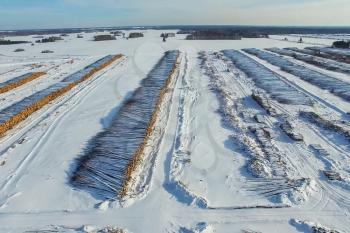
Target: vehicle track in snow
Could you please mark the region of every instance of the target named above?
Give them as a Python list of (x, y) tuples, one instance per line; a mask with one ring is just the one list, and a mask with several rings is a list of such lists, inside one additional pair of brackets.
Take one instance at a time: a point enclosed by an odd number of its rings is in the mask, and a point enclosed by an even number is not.
[(193, 143), (197, 129), (193, 125), (196, 120), (196, 116), (193, 113), (193, 106), (197, 104), (198, 90), (193, 87), (191, 70), (189, 68), (188, 54), (184, 53), (183, 58), (183, 67), (178, 82), (179, 96), (177, 112), (176, 132), (175, 132), (173, 145), (170, 153), (171, 157), (169, 162), (166, 166), (169, 174), (165, 174), (165, 186), (168, 192), (181, 202), (188, 205), (201, 205), (203, 198), (194, 193), (187, 187), (185, 187), (181, 181), (187, 161), (191, 159), (191, 155), (190, 153), (193, 147)]

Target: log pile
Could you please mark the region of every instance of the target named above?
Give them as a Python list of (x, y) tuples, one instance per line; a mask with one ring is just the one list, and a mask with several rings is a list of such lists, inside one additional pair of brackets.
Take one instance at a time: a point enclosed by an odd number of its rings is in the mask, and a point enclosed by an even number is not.
[(25, 84), (34, 80), (46, 74), (45, 72), (36, 72), (34, 73), (26, 74), (26, 75), (19, 77), (9, 81), (2, 84), (0, 84), (0, 94), (7, 92)]
[(161, 89), (156, 106), (154, 111), (150, 122), (146, 130), (146, 135), (144, 139), (142, 144), (139, 147), (135, 153), (132, 160), (128, 165), (126, 170), (125, 181), (122, 189), (120, 193), (121, 198), (127, 194), (129, 185), (133, 178), (133, 173), (139, 165), (142, 160), (142, 156), (144, 153), (145, 148), (155, 128), (155, 127), (164, 98), (164, 95), (168, 92), (169, 86), (177, 71), (178, 66), (179, 62), (177, 57), (177, 62), (175, 63), (171, 72), (163, 88)]
[(82, 157), (78, 161), (78, 165), (76, 170), (73, 174), (71, 181), (74, 186), (88, 191), (104, 199), (110, 199), (121, 198), (127, 195), (129, 185), (134, 181), (133, 176), (135, 171), (139, 166), (144, 156), (144, 151), (150, 138), (154, 132), (159, 115), (162, 102), (168, 90), (168, 87), (178, 67), (177, 62), (179, 51), (168, 51), (160, 60), (147, 76), (146, 78), (141, 81), (141, 86), (135, 90), (131, 96), (121, 106), (117, 114), (113, 119), (109, 127), (92, 138)]
[(43, 95), (38, 98), (34, 95), (38, 94), (36, 93), (32, 96), (25, 98), (22, 102), (26, 101), (30, 103), (29, 99), (35, 99), (36, 101), (32, 103), (25, 107), (21, 106), (22, 107), (20, 111), (9, 117), (12, 111), (8, 111), (17, 106), (10, 106), (9, 108), (5, 109), (0, 112), (0, 117), (4, 118), (6, 119), (1, 119), (0, 128), (0, 136), (2, 136), (9, 130), (13, 128), (18, 124), (23, 121), (27, 118), (32, 114), (42, 108), (49, 103), (54, 100), (66, 93), (79, 84), (90, 78), (99, 71), (103, 69), (115, 61), (121, 58), (123, 56), (121, 55), (114, 56), (108, 61), (98, 67), (94, 68), (87, 73), (78, 80), (71, 82), (65, 82), (67, 83), (62, 82), (57, 85), (52, 86), (52, 92), (50, 92), (50, 86), (48, 89), (49, 91), (44, 90)]

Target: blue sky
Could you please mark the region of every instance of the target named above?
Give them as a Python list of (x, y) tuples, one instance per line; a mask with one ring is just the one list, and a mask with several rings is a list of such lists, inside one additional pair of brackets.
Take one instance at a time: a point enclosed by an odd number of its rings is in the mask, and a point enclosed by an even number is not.
[(211, 24), (236, 25), (286, 25), (297, 26), (301, 25), (316, 26), (350, 26), (350, 0), (0, 0), (0, 29), (50, 28), (71, 27), (120, 26), (141, 25)]

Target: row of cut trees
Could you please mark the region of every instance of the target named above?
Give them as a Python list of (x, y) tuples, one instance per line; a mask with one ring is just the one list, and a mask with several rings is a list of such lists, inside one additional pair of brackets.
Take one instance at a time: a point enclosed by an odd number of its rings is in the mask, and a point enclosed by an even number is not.
[(7, 92), (25, 84), (34, 80), (46, 74), (45, 72), (36, 72), (16, 82), (9, 83), (0, 88), (0, 94)]
[(82, 82), (83, 82), (90, 78), (95, 74), (98, 72), (111, 64), (122, 57), (122, 55), (116, 55), (111, 59), (100, 66), (91, 70), (90, 72), (85, 75), (79, 80), (68, 84), (60, 89), (49, 94), (45, 96), (36, 102), (27, 107), (23, 110), (17, 114), (11, 117), (7, 120), (4, 123), (0, 124), (0, 136), (2, 136), (9, 130), (13, 128), (21, 122), (28, 118), (29, 116), (51, 102), (69, 91)]

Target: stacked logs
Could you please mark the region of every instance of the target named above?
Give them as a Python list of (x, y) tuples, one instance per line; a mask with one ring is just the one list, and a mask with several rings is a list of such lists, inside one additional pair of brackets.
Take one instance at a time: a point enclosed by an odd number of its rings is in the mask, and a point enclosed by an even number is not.
[(46, 74), (45, 72), (36, 72), (27, 76), (26, 74), (26, 77), (15, 82), (8, 82), (10, 83), (3, 85), (5, 86), (0, 87), (0, 94), (4, 93), (16, 88), (34, 80)]
[(0, 125), (0, 136), (3, 136), (7, 131), (12, 129), (13, 128), (18, 124), (23, 121), (27, 118), (32, 114), (51, 102), (69, 91), (82, 82), (83, 82), (90, 78), (99, 71), (103, 69), (122, 57), (122, 55), (117, 55), (105, 63), (98, 67), (93, 69), (82, 77), (82, 78), (77, 81), (70, 83), (69, 83), (58, 90), (51, 93), (45, 96), (38, 101), (27, 107), (23, 110), (17, 114), (11, 117)]
[(122, 198), (127, 195), (128, 189), (130, 185), (133, 180), (133, 174), (134, 172), (140, 164), (142, 160), (142, 155), (144, 155), (144, 151), (151, 136), (155, 128), (157, 121), (165, 95), (169, 91), (169, 86), (177, 72), (180, 61), (179, 60), (179, 56), (178, 54), (176, 61), (170, 74), (165, 83), (164, 87), (161, 89), (158, 100), (153, 113), (150, 121), (146, 130), (146, 133), (142, 143), (138, 148), (134, 154), (132, 159), (129, 163), (126, 170), (125, 175), (125, 179), (123, 187), (120, 191), (119, 196)]
[(113, 199), (127, 195), (137, 175), (135, 171), (142, 166), (145, 155), (145, 148), (150, 147), (149, 142), (152, 138), (159, 119), (161, 110), (168, 95), (169, 87), (173, 83), (172, 78), (177, 70), (177, 62), (179, 51), (166, 51), (163, 56), (149, 73), (146, 78), (141, 81), (141, 86), (135, 90), (131, 96), (123, 103), (115, 117), (112, 120), (109, 127), (97, 134), (90, 142), (84, 151), (84, 155), (79, 158), (77, 162), (77, 167), (72, 176), (71, 181), (74, 186), (88, 191), (104, 199)]

